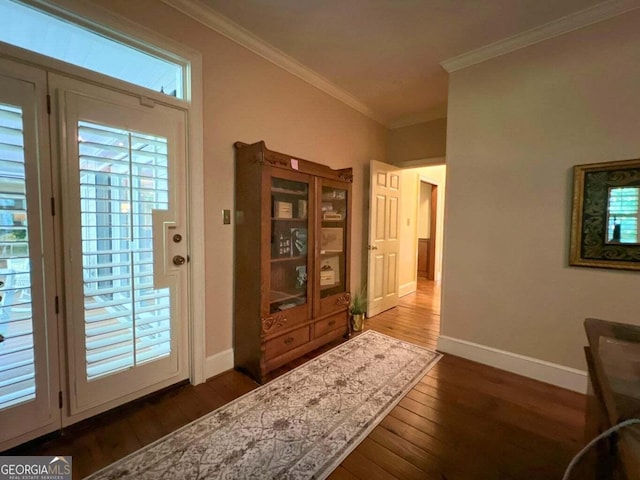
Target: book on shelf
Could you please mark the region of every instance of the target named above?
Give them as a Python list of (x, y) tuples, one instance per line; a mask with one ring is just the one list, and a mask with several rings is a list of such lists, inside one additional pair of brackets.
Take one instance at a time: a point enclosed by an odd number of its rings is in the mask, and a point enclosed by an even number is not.
[(307, 282), (307, 274), (306, 265), (303, 265), (296, 267), (297, 276), (296, 277), (296, 288), (303, 288), (306, 286)]
[(331, 202), (325, 202), (323, 201), (321, 205), (321, 208), (322, 212), (332, 211), (333, 209), (333, 203)]
[(301, 218), (302, 219), (307, 218), (308, 210), (308, 203), (306, 199), (302, 199), (298, 200), (298, 211), (297, 218)]
[(323, 286), (332, 286), (336, 283), (335, 280), (335, 272), (328, 270), (322, 271), (321, 269), (320, 274), (320, 285)]
[(330, 286), (334, 285), (340, 281), (340, 260), (339, 256), (335, 255), (321, 259), (320, 276), (320, 286)]
[(291, 228), (291, 256), (302, 256), (307, 254), (307, 228)]
[(292, 203), (288, 202), (280, 201), (276, 200), (274, 203), (274, 218), (292, 219), (293, 215)]
[(292, 251), (291, 242), (291, 237), (282, 233), (278, 233), (276, 237), (272, 240), (272, 258), (278, 258), (287, 257), (291, 255), (291, 249)]
[(343, 218), (341, 213), (330, 211), (328, 211), (323, 213), (323, 220), (328, 221), (341, 221)]
[(330, 190), (324, 190), (322, 196), (322, 200), (345, 200), (346, 198), (346, 190), (332, 189)]

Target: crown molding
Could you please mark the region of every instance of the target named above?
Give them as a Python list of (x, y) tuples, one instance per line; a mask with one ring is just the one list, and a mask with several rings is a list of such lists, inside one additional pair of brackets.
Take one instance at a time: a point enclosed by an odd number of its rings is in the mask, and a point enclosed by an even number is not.
[(579, 29), (611, 18), (625, 13), (640, 7), (640, 0), (609, 0), (542, 25), (528, 30), (521, 33), (479, 48), (444, 61), (440, 64), (447, 72), (451, 73), (491, 59)]
[(161, 1), (249, 50), (326, 93), (371, 119), (383, 125), (388, 127), (386, 120), (377, 115), (374, 111), (348, 93), (314, 71), (280, 50), (266, 42), (233, 21), (199, 2), (191, 0), (163, 0)]

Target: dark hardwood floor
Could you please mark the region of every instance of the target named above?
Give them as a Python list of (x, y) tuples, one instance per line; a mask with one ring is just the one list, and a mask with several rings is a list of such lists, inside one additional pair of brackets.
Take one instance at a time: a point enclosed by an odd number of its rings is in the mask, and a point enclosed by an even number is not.
[[(342, 463), (329, 479), (435, 479), (439, 480), (474, 479), (560, 479), (567, 464), (583, 444), (585, 396), (446, 354), (441, 360)], [(62, 434), (32, 442), (3, 453), (15, 455), (73, 455), (74, 478), (81, 478), (95, 471), (257, 387), (251, 379), (235, 371), (228, 371), (198, 386), (183, 385), (138, 401), (66, 429)], [(365, 328), (435, 349), (439, 330), (439, 292), (432, 281), (420, 280), (417, 293), (402, 297), (398, 307), (366, 320)], [(275, 377), (333, 346), (328, 346), (273, 373)]]

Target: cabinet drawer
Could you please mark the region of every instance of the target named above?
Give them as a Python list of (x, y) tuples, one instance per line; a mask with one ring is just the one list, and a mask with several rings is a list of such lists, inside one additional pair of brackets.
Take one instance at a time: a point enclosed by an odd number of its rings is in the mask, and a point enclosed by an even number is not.
[(291, 328), (308, 320), (308, 309), (307, 305), (301, 305), (301, 306), (274, 313), (262, 318), (261, 321), (261, 326), (262, 334), (272, 336), (282, 330)]
[(330, 331), (341, 328), (346, 330), (347, 323), (347, 316), (345, 311), (318, 321), (315, 323), (314, 338), (317, 338), (321, 336)]
[(308, 326), (293, 331), (269, 341), (265, 342), (265, 354), (264, 356), (265, 360), (269, 360), (310, 341), (309, 328)]

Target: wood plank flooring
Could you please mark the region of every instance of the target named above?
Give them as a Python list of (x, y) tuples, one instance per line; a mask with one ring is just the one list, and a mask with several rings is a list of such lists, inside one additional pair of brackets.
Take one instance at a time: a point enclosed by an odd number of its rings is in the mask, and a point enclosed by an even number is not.
[[(469, 479), (502, 479), (506, 480), (559, 479), (570, 460), (583, 444), (585, 396), (446, 354), (441, 360), (342, 463), (330, 476), (331, 480), (420, 479), (448, 480)], [(34, 441), (3, 453), (14, 455), (73, 455), (74, 478), (81, 478), (156, 440), (187, 423), (257, 387), (256, 383), (241, 373), (228, 371), (199, 386), (184, 385), (156, 394), (68, 428), (63, 433)], [(418, 292), (402, 298), (398, 307), (366, 320), (365, 328), (435, 349), (439, 328), (440, 294), (433, 282), (420, 279)], [(330, 345), (274, 372), (274, 378), (335, 345)]]

